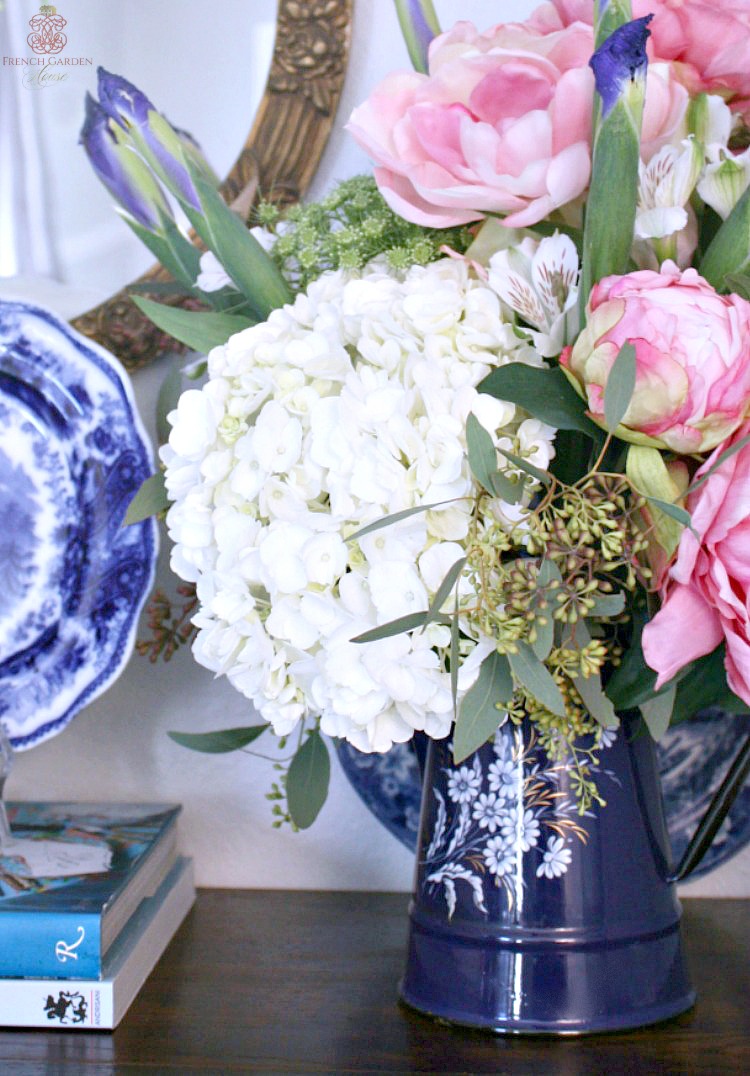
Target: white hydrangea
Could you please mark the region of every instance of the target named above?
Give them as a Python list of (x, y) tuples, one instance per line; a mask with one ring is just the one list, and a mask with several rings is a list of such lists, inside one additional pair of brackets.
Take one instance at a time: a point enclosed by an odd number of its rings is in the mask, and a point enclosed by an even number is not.
[[(206, 387), (184, 393), (170, 418), (172, 433), (162, 452), (171, 507), (167, 517), (176, 574), (197, 584), (195, 658), (246, 694), (279, 736), (288, 733), (306, 715), (320, 715), (323, 732), (345, 738), (363, 751), (383, 751), (421, 728), (435, 738), (448, 734), (452, 717), (450, 678), (445, 665), (451, 635), (445, 624), (360, 645), (351, 639), (379, 625), (428, 607), (446, 572), (462, 554), (469, 525), (472, 485), (465, 449), (465, 422), (471, 411), (499, 444), (522, 453), (542, 468), (552, 459), (554, 431), (511, 405), (477, 393), (476, 386), (494, 366), (512, 362), (542, 365), (540, 355), (517, 335), (492, 284), (474, 278), (465, 263), (448, 259), (398, 275), (376, 261), (361, 273), (326, 273), (293, 303), (209, 353)], [(346, 538), (365, 525), (395, 512), (425, 504), (440, 505), (350, 543)], [(496, 503), (496, 514), (518, 519), (518, 507)]]

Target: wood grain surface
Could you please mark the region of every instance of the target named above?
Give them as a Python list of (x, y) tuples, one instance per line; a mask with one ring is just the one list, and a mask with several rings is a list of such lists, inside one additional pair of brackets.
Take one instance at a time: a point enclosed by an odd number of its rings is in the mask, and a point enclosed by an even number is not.
[(699, 899), (685, 900), (685, 938), (699, 1001), (692, 1011), (661, 1025), (627, 1033), (576, 1038), (503, 1037), (441, 1025), (406, 1009), (395, 1000), (406, 940), (407, 896), (393, 894), (202, 890), (195, 907), (116, 1032), (0, 1031), (0, 1073), (44, 1074), (177, 1073), (398, 1073), (593, 1074), (750, 1074), (750, 901)]

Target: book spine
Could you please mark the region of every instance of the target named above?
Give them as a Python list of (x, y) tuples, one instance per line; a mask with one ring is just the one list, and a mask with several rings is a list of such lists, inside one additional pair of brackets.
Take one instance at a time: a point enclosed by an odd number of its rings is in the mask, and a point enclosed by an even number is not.
[(11, 912), (0, 914), (0, 977), (11, 977), (67, 979), (97, 979), (102, 973), (100, 928), (101, 918), (97, 913), (49, 912), (30, 912)]
[(4, 1027), (38, 1027), (67, 1028), (83, 1030), (91, 1028), (110, 1029), (114, 1027), (114, 988), (111, 981), (79, 980), (68, 983), (49, 980), (1, 979), (0, 984), (0, 1021)]

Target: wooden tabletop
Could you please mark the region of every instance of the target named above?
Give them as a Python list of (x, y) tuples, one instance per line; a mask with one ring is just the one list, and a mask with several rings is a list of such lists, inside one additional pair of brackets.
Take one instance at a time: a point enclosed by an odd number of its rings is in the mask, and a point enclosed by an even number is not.
[(106, 1076), (110, 1073), (428, 1073), (597, 1074), (750, 1074), (750, 901), (695, 899), (685, 901), (685, 940), (699, 999), (695, 1009), (662, 1025), (627, 1033), (563, 1039), (503, 1037), (441, 1025), (410, 1011), (395, 1001), (405, 948), (407, 896), (392, 894), (201, 890), (197, 904), (116, 1032), (0, 1031), (0, 1072), (31, 1076), (64, 1072)]

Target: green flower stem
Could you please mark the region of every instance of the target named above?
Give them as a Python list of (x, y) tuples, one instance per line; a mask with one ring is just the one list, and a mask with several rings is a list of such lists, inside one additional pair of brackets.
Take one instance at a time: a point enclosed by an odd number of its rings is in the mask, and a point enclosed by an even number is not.
[(599, 48), (608, 37), (619, 27), (632, 19), (631, 0), (596, 0), (595, 5), (596, 12), (595, 17), (595, 48)]
[[(625, 82), (617, 98), (604, 117), (599, 119), (594, 141), (591, 184), (585, 214), (580, 302), (582, 321), (585, 315), (586, 302), (593, 286), (606, 275), (626, 273), (629, 267), (637, 204), (641, 124), (645, 91), (645, 72)], [(615, 10), (615, 0), (611, 0), (605, 14), (611, 19)], [(623, 5), (618, 8), (620, 18)], [(597, 101), (597, 115), (601, 104)]]

